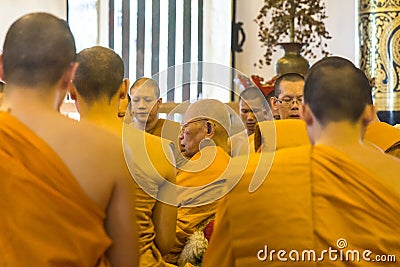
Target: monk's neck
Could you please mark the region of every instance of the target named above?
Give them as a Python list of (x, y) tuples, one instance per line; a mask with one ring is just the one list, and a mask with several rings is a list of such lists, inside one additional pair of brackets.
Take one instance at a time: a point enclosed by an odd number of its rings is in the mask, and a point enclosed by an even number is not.
[(361, 123), (353, 124), (346, 122), (332, 122), (324, 127), (317, 130), (315, 134), (314, 144), (316, 145), (321, 144), (333, 147), (339, 150), (346, 151), (358, 147), (362, 147), (362, 140), (361, 136), (362, 128)]
[(59, 91), (53, 88), (43, 89), (45, 88), (34, 88), (14, 87), (8, 86), (3, 96), (3, 99), (1, 105), (1, 110), (9, 112), (17, 117), (36, 117), (42, 114), (57, 114), (60, 101), (57, 97), (64, 97), (62, 96), (58, 96)]
[(120, 135), (122, 130), (123, 123), (118, 117), (117, 112), (118, 108), (114, 105), (110, 104), (93, 103), (90, 107), (80, 107), (81, 120), (89, 121)]
[(154, 120), (146, 123), (142, 123), (137, 121), (134, 122), (135, 128), (142, 130), (145, 130), (147, 132), (153, 132), (151, 131), (155, 128), (158, 121), (158, 118)]

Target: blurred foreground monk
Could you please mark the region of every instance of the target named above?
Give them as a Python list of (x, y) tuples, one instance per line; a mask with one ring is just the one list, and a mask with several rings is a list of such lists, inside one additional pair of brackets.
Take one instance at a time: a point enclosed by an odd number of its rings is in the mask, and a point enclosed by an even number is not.
[(369, 124), (367, 128), (364, 136), (364, 140), (368, 141), (376, 145), (386, 153), (396, 157), (400, 159), (400, 129), (394, 127), (384, 122), (377, 121)]
[(110, 49), (99, 46), (83, 49), (77, 56), (78, 67), (74, 80), (70, 87), (70, 95), (76, 102), (77, 107), (81, 115), (81, 122), (90, 121), (114, 133), (121, 140), (122, 132), (124, 137), (123, 141), (127, 148), (133, 152), (127, 163), (138, 184), (136, 184), (136, 205), (139, 229), (139, 241), (140, 257), (139, 266), (170, 266), (162, 260), (162, 255), (168, 252), (174, 243), (177, 208), (171, 201), (176, 202), (176, 190), (167, 183), (175, 184), (175, 170), (172, 152), (169, 148), (170, 142), (144, 132), (127, 125), (123, 128), (123, 123), (118, 116), (118, 106), (127, 96), (127, 91), (129, 87), (129, 80), (124, 78), (124, 63), (120, 56)]
[(271, 151), (278, 150), (284, 148), (299, 146), (311, 143), (307, 134), (306, 124), (303, 120), (293, 119), (287, 119), (283, 120), (277, 120), (260, 122), (255, 126), (254, 140), (255, 152), (267, 151)]
[(89, 123), (79, 123), (63, 116), (57, 111), (66, 93), (68, 83), (73, 79), (77, 65), (75, 61), (76, 53), (74, 40), (66, 22), (46, 13), (33, 13), (20, 18), (10, 27), (4, 43), (3, 54), (0, 58), (0, 78), (8, 82), (0, 112), (0, 137), (1, 141), (0, 156), (0, 199), (2, 215), (0, 222), (0, 266), (137, 266), (138, 254), (137, 228), (134, 215), (134, 202), (125, 191), (131, 179), (123, 160), (123, 155), (120, 143), (116, 137)]
[[(397, 266), (391, 255), (400, 256), (400, 182), (399, 177), (400, 161), (362, 143), (362, 133), (364, 128), (375, 115), (375, 110), (371, 104), (371, 89), (365, 75), (350, 62), (340, 57), (330, 57), (317, 62), (312, 68), (306, 80), (304, 90), (304, 105), (302, 113), (312, 145), (281, 149), (274, 153), (251, 154), (247, 168), (230, 170), (226, 180), (241, 178), (238, 184), (220, 203), (217, 213), (214, 231), (203, 262), (203, 266), (365, 266), (376, 266), (381, 254), (387, 261), (381, 266)], [(274, 158), (267, 177), (265, 172), (258, 172)], [(261, 186), (254, 191), (254, 179)], [(240, 163), (241, 157), (233, 160), (237, 167)], [(339, 96), (346, 96), (337, 101), (332, 101)]]

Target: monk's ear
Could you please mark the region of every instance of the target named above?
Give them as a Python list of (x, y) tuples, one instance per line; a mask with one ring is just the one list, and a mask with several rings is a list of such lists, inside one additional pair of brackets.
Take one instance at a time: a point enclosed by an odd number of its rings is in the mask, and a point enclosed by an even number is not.
[(125, 99), (127, 96), (128, 91), (130, 82), (128, 78), (125, 78), (122, 82), (119, 89), (119, 99)]
[(376, 120), (380, 121), (379, 120), (377, 117), (377, 111), (376, 107), (372, 104), (368, 104), (370, 105), (366, 105), (362, 114), (362, 122), (364, 126), (366, 126), (372, 122)]
[(68, 91), (72, 100), (77, 100), (77, 90), (73, 82), (71, 80), (70, 83), (68, 85)]
[(154, 103), (153, 108), (155, 108), (157, 111), (158, 113), (158, 110), (162, 104), (162, 98), (158, 98), (160, 99), (156, 99), (158, 100)]
[(215, 133), (215, 124), (213, 122), (209, 121), (207, 121), (206, 124), (206, 138), (212, 139), (210, 138), (214, 137)]
[(270, 100), (270, 105), (272, 110), (274, 111), (278, 111), (279, 108), (277, 99), (275, 97), (271, 97)]
[(306, 125), (312, 125), (314, 120), (312, 112), (308, 104), (303, 104), (301, 109), (300, 110), (300, 114), (301, 118), (305, 121)]

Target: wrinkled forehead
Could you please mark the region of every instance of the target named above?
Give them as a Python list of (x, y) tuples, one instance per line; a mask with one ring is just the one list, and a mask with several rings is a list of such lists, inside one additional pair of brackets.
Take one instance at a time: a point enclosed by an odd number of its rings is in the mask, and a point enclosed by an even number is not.
[(282, 81), (280, 85), (280, 91), (281, 91), (280, 95), (291, 95), (298, 96), (303, 95), (304, 81), (302, 80), (298, 80), (300, 81), (291, 82), (293, 81)]

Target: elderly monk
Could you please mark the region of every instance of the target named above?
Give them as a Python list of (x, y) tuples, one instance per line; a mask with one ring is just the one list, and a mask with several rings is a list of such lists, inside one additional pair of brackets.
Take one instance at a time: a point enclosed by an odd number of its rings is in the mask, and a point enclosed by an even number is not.
[(228, 143), (228, 133), (230, 126), (230, 121), (229, 114), (224, 104), (217, 100), (211, 99), (204, 99), (190, 105), (183, 116), (182, 129), (180, 135), (182, 152), (189, 160), (184, 166), (179, 169), (177, 176), (177, 184), (183, 188), (178, 188), (178, 203), (179, 203), (175, 245), (171, 251), (165, 258), (169, 262), (181, 266), (188, 262), (195, 265), (200, 264), (202, 259), (203, 254), (208, 242), (205, 237), (203, 231), (214, 218), (217, 203), (216, 200), (220, 198), (220, 193), (222, 189), (222, 185), (218, 178), (222, 175), (230, 160), (229, 153), (230, 149)]
[(162, 259), (162, 255), (168, 252), (174, 243), (177, 211), (176, 205), (165, 200), (169, 199), (174, 203), (173, 196), (177, 197), (169, 184), (175, 184), (175, 170), (172, 152), (168, 146), (171, 142), (149, 134), (126, 125), (123, 130), (123, 123), (117, 115), (119, 101), (126, 99), (129, 84), (129, 80), (124, 78), (124, 63), (120, 56), (110, 49), (98, 46), (82, 50), (76, 57), (79, 64), (70, 92), (71, 97), (76, 100), (76, 104), (81, 116), (81, 121), (90, 121), (118, 135), (120, 139), (123, 131), (124, 144), (131, 149), (133, 159), (128, 162), (129, 169), (137, 182), (136, 197), (136, 210), (138, 218), (140, 259), (139, 266), (168, 266)]
[(7, 33), (0, 62), (0, 78), (7, 83), (0, 114), (0, 134), (2, 142), (0, 150), (0, 171), (1, 175), (0, 196), (2, 215), (0, 222), (0, 266), (137, 266), (138, 257), (134, 199), (130, 199), (126, 189), (130, 186), (131, 178), (125, 165), (122, 150), (118, 138), (96, 126), (85, 122), (79, 123), (60, 114), (58, 109), (66, 93), (68, 83), (73, 79), (77, 65), (75, 61), (76, 53), (74, 39), (66, 21), (45, 13), (33, 13), (24, 16), (13, 23)]
[[(371, 90), (368, 80), (363, 73), (347, 60), (339, 57), (328, 57), (315, 64), (311, 69), (306, 80), (304, 90), (304, 105), (302, 113), (312, 145), (277, 150), (275, 154), (269, 153), (253, 154), (245, 170), (231, 169), (226, 177), (228, 184), (230, 179), (241, 177), (239, 184), (221, 201), (216, 218), (215, 228), (203, 262), (203, 266), (279, 266), (290, 264), (297, 266), (347, 266), (351, 265), (364, 266), (375, 266), (379, 256), (398, 253), (400, 246), (400, 183), (398, 177), (400, 160), (384, 154), (362, 142), (362, 131), (374, 116), (375, 110), (368, 102), (371, 97)], [(273, 159), (273, 163), (268, 175), (257, 190), (249, 190), (249, 184), (262, 178), (256, 171)], [(333, 101), (339, 95), (347, 95), (339, 101)], [(396, 266), (394, 262), (386, 262), (385, 266)], [(240, 157), (232, 161), (240, 165)]]

